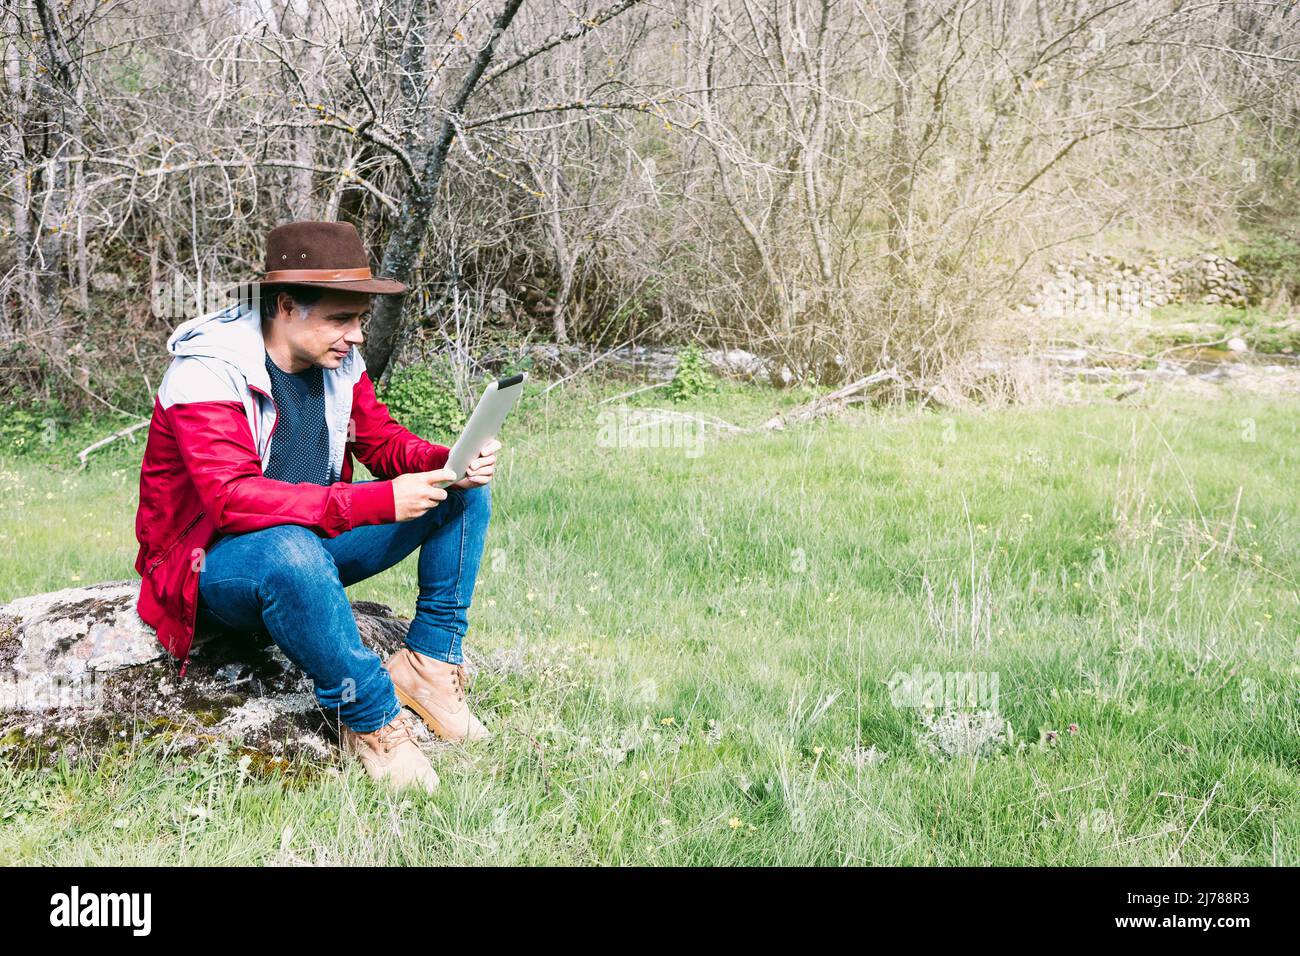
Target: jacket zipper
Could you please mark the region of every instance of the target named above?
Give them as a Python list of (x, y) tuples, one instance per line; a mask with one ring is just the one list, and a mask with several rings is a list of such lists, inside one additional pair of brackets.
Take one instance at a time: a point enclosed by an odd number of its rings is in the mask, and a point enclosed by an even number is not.
[(249, 389), (254, 392), (265, 397), (270, 400), (275, 417), (267, 440), (267, 459), (269, 462), (271, 443), (275, 430), (278, 426), (279, 417), (278, 412), (278, 408), (275, 403), (273, 396), (250, 384)]
[[(146, 571), (150, 575), (166, 557), (185, 537), (203, 516), (204, 512), (200, 511), (189, 523), (186, 527), (178, 536), (175, 541), (164, 550), (161, 555), (152, 562)], [(182, 664), (178, 678), (178, 682), (184, 679), (190, 656), (187, 649), (187, 655)]]

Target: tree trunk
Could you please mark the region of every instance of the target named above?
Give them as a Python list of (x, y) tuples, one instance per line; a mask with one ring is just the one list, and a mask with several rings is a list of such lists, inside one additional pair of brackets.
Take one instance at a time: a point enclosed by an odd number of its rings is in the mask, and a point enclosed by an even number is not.
[[(454, 118), (461, 115), (494, 54), (499, 37), (510, 26), (523, 0), (506, 0), (501, 12), (494, 20), (490, 34), (472, 62), (432, 141), (411, 156), (418, 174), (402, 201), (382, 257), (381, 274), (409, 284), (422, 253), (438, 188), (445, 170), (446, 158), (456, 134)], [(363, 352), (372, 380), (379, 381), (393, 354), (400, 334), (405, 296), (379, 296), (373, 309), (369, 337)]]
[[(4, 52), (5, 93), (9, 104), (6, 138), (15, 165), (10, 187), (10, 213), (14, 238), (14, 282), (17, 294), (18, 308), (16, 319), (6, 331), (10, 335), (32, 324), (37, 308), (31, 263), (33, 254), (30, 231), (30, 182), (29, 161), (24, 136), (27, 108), (32, 82), (29, 75), (24, 83), (19, 45), (11, 39), (6, 44)], [(25, 30), (19, 11), (15, 8), (4, 13), (5, 31), (11, 38), (21, 36)]]
[(920, 0), (905, 0), (903, 18), (895, 49), (895, 86), (890, 154), (891, 158), (887, 187), (888, 196), (889, 242), (891, 269), (896, 278), (901, 277), (908, 257), (912, 172), (911, 126), (912, 100), (918, 47)]
[(793, 330), (793, 317), (789, 293), (779, 274), (765, 239), (758, 226), (746, 211), (732, 181), (721, 143), (721, 131), (716, 120), (713, 102), (713, 2), (709, 0), (698, 8), (702, 11), (699, 29), (699, 41), (702, 48), (698, 78), (701, 100), (701, 117), (718, 173), (718, 182), (728, 207), (748, 239), (758, 260), (765, 283), (765, 298), (775, 310), (782, 338), (789, 337)]
[[(317, 126), (304, 126), (293, 130), (294, 138), (293, 155), (298, 167), (292, 170), (287, 200), (288, 213), (291, 220), (313, 220), (317, 214), (317, 205), (314, 194), (314, 173), (311, 167), (315, 162), (319, 135)], [(301, 95), (305, 96), (308, 103), (319, 102), (321, 95), (321, 75), (323, 56), (321, 46), (305, 44), (301, 67), (297, 70), (302, 82)], [(288, 17), (293, 24), (291, 40), (300, 37), (318, 41), (322, 39), (322, 14), (324, 3), (311, 0), (305, 22), (299, 22), (298, 16)], [(300, 112), (310, 117), (316, 115), (309, 107)], [(291, 1), (288, 8), (293, 11), (294, 5)]]
[(68, 156), (76, 146), (73, 134), (77, 125), (76, 108), (80, 73), (66, 45), (61, 22), (47, 0), (36, 0), (46, 50), (45, 69), (36, 81), (35, 87), (44, 122), (45, 157), (40, 212), (36, 222), (37, 276), (37, 298), (41, 319), (48, 327), (48, 349), (52, 358), (60, 364), (66, 361), (66, 323), (62, 307), (60, 289), (68, 219), (69, 187)]

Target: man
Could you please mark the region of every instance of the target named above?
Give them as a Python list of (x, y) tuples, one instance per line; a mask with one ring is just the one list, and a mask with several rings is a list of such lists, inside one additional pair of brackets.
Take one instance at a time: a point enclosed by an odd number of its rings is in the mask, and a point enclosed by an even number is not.
[[(136, 527), (140, 548), (135, 567), (143, 579), (137, 610), (185, 671), (195, 626), (263, 631), (312, 679), (318, 702), (339, 715), (342, 750), (359, 758), (370, 776), (399, 786), (437, 787), (437, 776), (415, 741), (410, 706), (438, 736), (453, 741), (483, 740), (489, 733), (468, 708), (461, 645), (490, 515), (490, 488), (500, 442), (485, 446), (459, 482), (445, 467), (450, 448), (425, 441), (398, 424), (377, 400), (359, 350), (371, 295), (405, 293), (402, 283), (372, 276), (360, 237), (349, 223), (297, 221), (271, 231), (259, 297), (183, 323), (168, 340), (172, 361), (158, 391), (142, 467)], [(419, 596), (405, 645), (384, 661), (362, 644), (344, 587), (390, 568), (418, 548)], [(377, 479), (352, 483), (354, 454)]]

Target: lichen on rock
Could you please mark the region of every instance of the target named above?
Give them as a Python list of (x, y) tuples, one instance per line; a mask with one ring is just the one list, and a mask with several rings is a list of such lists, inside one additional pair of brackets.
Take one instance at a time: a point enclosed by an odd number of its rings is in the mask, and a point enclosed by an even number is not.
[[(196, 632), (190, 663), (182, 680), (179, 669), (135, 611), (139, 582), (113, 581), (20, 598), (0, 607), (0, 742), (0, 750), (24, 743), (46, 751), (50, 760), (69, 750), (81, 754), (119, 740), (168, 735), (182, 749), (221, 739), (285, 758), (301, 755), (319, 760), (337, 738), (337, 718), (317, 706), (309, 679), (280, 652), (266, 632)], [(359, 600), (352, 605), (363, 643), (384, 657), (398, 648), (410, 622), (394, 616), (389, 606)]]

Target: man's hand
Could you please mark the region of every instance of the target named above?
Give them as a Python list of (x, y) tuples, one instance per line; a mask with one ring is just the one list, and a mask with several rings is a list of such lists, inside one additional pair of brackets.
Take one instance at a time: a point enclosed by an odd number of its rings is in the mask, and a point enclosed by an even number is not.
[(465, 489), (488, 484), (493, 476), (496, 462), (496, 452), (502, 448), (502, 444), (498, 439), (493, 439), (479, 451), (478, 456), (471, 460), (467, 468), (465, 477), (450, 486)]
[(402, 474), (393, 480), (396, 522), (408, 521), (419, 517), (446, 499), (448, 494), (445, 488), (435, 487), (438, 482), (452, 481), (454, 473), (449, 467), (437, 470)]

